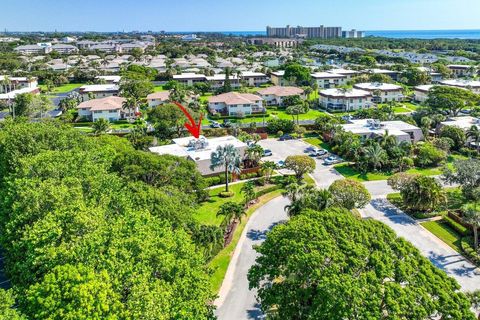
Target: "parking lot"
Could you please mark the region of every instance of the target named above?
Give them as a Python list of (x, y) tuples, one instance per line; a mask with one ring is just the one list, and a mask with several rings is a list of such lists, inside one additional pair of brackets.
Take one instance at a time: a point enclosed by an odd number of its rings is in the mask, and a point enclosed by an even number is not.
[[(268, 161), (274, 161), (276, 164), (279, 161), (284, 161), (289, 155), (308, 155), (303, 151), (307, 148), (311, 146), (311, 145), (301, 140), (296, 140), (280, 141), (276, 139), (267, 139), (265, 140), (261, 140), (258, 144), (262, 146), (264, 149), (268, 149), (272, 151), (272, 156), (264, 157), (263, 160)], [(311, 175), (314, 179), (319, 187), (327, 188), (333, 181), (344, 178), (331, 166), (323, 165), (323, 160), (315, 158), (316, 164), (316, 169)], [(287, 170), (280, 170), (281, 173), (292, 173)]]

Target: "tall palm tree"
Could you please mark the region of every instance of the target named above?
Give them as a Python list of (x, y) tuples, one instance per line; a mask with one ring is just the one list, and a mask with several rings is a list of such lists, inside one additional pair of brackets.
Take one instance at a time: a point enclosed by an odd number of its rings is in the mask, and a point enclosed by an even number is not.
[(218, 146), (215, 152), (212, 152), (211, 157), (211, 163), (210, 168), (213, 172), (217, 167), (223, 167), (225, 171), (225, 182), (226, 180), (225, 188), (225, 192), (229, 192), (229, 179), (228, 174), (231, 173), (239, 174), (241, 171), (240, 164), (241, 166), (241, 157), (238, 151), (233, 145), (229, 144), (224, 146)]
[(467, 130), (466, 134), (467, 138), (468, 138), (474, 141), (477, 149), (478, 151), (480, 148), (479, 144), (480, 142), (480, 132), (479, 128), (475, 125), (472, 125), (470, 129)]
[(123, 108), (124, 109), (128, 111), (128, 117), (129, 119), (132, 118), (137, 110), (137, 108), (139, 101), (136, 97), (130, 96), (123, 102), (122, 106)]
[(426, 138), (424, 139), (428, 139), (430, 129), (434, 123), (433, 119), (429, 117), (422, 117), (421, 120), (421, 125), (424, 137)]
[(260, 145), (254, 144), (245, 150), (245, 162), (248, 163), (248, 167), (251, 168), (257, 167), (260, 160), (263, 155), (264, 151), (264, 150)]
[(473, 230), (474, 236), (474, 248), (477, 249), (478, 247), (478, 229), (480, 226), (480, 209), (477, 204), (471, 204), (464, 206), (463, 210), (464, 212), (463, 220), (467, 223), (471, 225)]
[(254, 186), (254, 184), (252, 181), (248, 181), (242, 186), (241, 191), (243, 193), (245, 202), (245, 206), (248, 207), (248, 204), (253, 200), (256, 198), (256, 194)]
[(266, 161), (261, 164), (261, 170), (263, 173), (265, 177), (266, 182), (270, 182), (271, 175), (273, 174), (274, 170), (278, 169), (277, 168), (277, 165), (272, 161)]
[(386, 148), (388, 148), (393, 147), (397, 145), (397, 141), (395, 136), (394, 135), (390, 135), (388, 130), (385, 130), (385, 134), (379, 137), (378, 142), (379, 142), (381, 147)]
[(303, 186), (295, 182), (296, 183), (291, 183), (286, 186), (284, 191), (282, 193), (283, 196), (288, 198), (291, 202), (294, 202), (300, 198), (302, 194), (303, 190)]

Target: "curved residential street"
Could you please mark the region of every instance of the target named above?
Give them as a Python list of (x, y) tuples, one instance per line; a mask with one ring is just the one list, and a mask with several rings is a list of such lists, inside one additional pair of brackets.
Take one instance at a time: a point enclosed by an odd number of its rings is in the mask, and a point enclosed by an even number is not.
[[(259, 244), (264, 240), (267, 232), (280, 222), (285, 221), (287, 217), (284, 208), (290, 201), (282, 197), (278, 197), (257, 210), (250, 219), (235, 250), (223, 284), (216, 302), (218, 308), (216, 313), (219, 320), (261, 319), (262, 315), (256, 300), (256, 294), (254, 290), (249, 290), (247, 276), (249, 268), (254, 264), (257, 254), (252, 246)], [(424, 228), (416, 221), (389, 203), (386, 199), (387, 194), (394, 192), (388, 185), (386, 181), (373, 181), (364, 183), (372, 196), (372, 201), (366, 208), (359, 210), (364, 218), (372, 218), (384, 223), (394, 230), (397, 234), (411, 242), (426, 257), (435, 265), (457, 280), (463, 291), (472, 291), (480, 288), (480, 270), (451, 248)], [(260, 142), (264, 148), (271, 149), (278, 159), (285, 158), (285, 153), (294, 154), (302, 154), (303, 149), (309, 145), (299, 140), (287, 143), (270, 140)], [(317, 168), (312, 175), (318, 186), (323, 188), (327, 187), (334, 181), (342, 178), (333, 168), (324, 166), (317, 161)]]

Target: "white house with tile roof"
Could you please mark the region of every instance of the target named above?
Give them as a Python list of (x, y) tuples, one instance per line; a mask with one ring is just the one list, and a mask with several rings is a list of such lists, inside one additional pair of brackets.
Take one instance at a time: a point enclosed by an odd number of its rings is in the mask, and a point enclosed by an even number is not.
[(265, 109), (263, 106), (263, 100), (260, 96), (249, 93), (229, 92), (208, 98), (208, 108), (211, 113), (221, 113), (222, 115), (235, 116), (240, 115), (238, 114), (249, 115), (255, 113), (261, 113), (265, 111)]
[(283, 101), (286, 97), (295, 96), (299, 96), (303, 99), (305, 99), (304, 90), (300, 88), (296, 87), (286, 86), (274, 86), (259, 90), (258, 93), (262, 98), (262, 99), (266, 101), (267, 105), (279, 105), (279, 106), (283, 105)]

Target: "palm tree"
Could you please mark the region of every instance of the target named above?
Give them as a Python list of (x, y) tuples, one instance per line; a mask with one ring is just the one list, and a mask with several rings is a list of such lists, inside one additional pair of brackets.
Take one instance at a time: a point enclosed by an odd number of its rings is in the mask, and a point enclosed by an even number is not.
[(265, 177), (266, 182), (270, 182), (271, 175), (273, 174), (274, 170), (278, 169), (277, 168), (277, 165), (272, 161), (266, 161), (261, 164), (261, 170), (263, 173)]
[(363, 150), (364, 154), (364, 158), (367, 163), (367, 164), (372, 165), (374, 171), (376, 171), (377, 167), (381, 167), (387, 158), (387, 155), (385, 150), (377, 143), (371, 145), (364, 148)]
[(224, 245), (224, 235), (222, 229), (216, 226), (208, 225), (200, 225), (198, 230), (195, 230), (194, 234), (194, 238), (195, 242), (201, 245), (204, 249), (204, 254), (207, 259), (208, 260), (213, 257), (217, 249)]
[(123, 109), (128, 110), (128, 117), (129, 119), (133, 117), (135, 112), (137, 111), (137, 107), (138, 103), (139, 102), (137, 98), (132, 96), (129, 96), (123, 103), (122, 105)]
[(217, 217), (220, 216), (224, 216), (224, 218), (221, 225), (229, 230), (231, 230), (230, 226), (238, 221), (239, 222), (241, 222), (241, 219), (246, 213), (243, 206), (240, 204), (233, 202), (226, 202), (220, 206), (220, 208), (216, 215)]
[(389, 149), (387, 148), (393, 147), (397, 145), (397, 141), (395, 136), (394, 135), (390, 135), (388, 130), (385, 130), (385, 134), (379, 137), (378, 142), (379, 142), (381, 147), (385, 148)]
[(469, 205), (465, 205), (463, 209), (464, 213), (463, 220), (467, 223), (471, 225), (473, 230), (474, 236), (474, 248), (477, 249), (478, 247), (478, 229), (480, 226), (480, 211), (477, 204), (467, 204)]
[(480, 148), (479, 144), (480, 142), (480, 132), (479, 128), (475, 125), (472, 125), (470, 129), (468, 129), (466, 134), (467, 138), (468, 138), (474, 141), (477, 149), (478, 151)]
[(421, 125), (424, 137), (426, 138), (424, 139), (428, 139), (429, 133), (429, 131), (431, 127), (434, 122), (430, 117), (422, 117), (421, 120)]
[(241, 172), (240, 166), (241, 162), (241, 158), (239, 152), (233, 145), (229, 144), (224, 146), (218, 146), (215, 152), (212, 152), (211, 157), (211, 163), (210, 168), (213, 172), (217, 167), (224, 167), (225, 173), (225, 179), (226, 183), (225, 188), (225, 192), (229, 192), (229, 182), (228, 173), (233, 173), (237, 174)]
[(288, 198), (291, 202), (294, 202), (298, 200), (301, 196), (303, 190), (303, 186), (295, 182), (287, 185), (282, 193), (283, 196)]
[(99, 135), (108, 132), (109, 128), (110, 130), (110, 125), (109, 121), (103, 118), (101, 118), (99, 119), (93, 123), (94, 134), (97, 135)]
[(248, 181), (242, 186), (241, 191), (244, 194), (245, 206), (249, 207), (248, 206), (249, 203), (256, 198), (256, 194), (254, 186), (254, 184), (252, 181)]
[(257, 166), (260, 160), (264, 153), (264, 150), (260, 145), (254, 144), (245, 150), (245, 162), (248, 163), (248, 168), (253, 168)]

